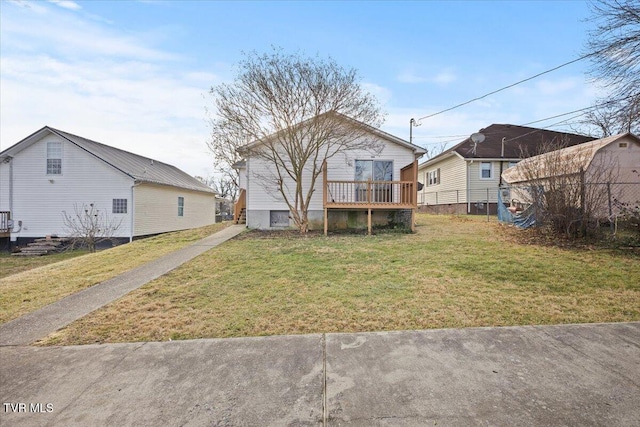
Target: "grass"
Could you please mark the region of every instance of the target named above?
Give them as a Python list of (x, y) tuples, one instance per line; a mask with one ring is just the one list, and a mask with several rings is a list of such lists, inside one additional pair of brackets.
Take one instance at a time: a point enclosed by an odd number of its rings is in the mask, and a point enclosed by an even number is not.
[(347, 332), (483, 326), (629, 321), (640, 320), (640, 258), (636, 252), (572, 249), (521, 244), (514, 236), (516, 231), (483, 218), (418, 215), (417, 234), (387, 234), (369, 237), (359, 235), (296, 237), (289, 235), (246, 233), (200, 256), (179, 268), (48, 337), (41, 345), (58, 345), (219, 337), (230, 337), (330, 332)]
[[(196, 229), (169, 233), (134, 241), (114, 248), (76, 257), (71, 254), (51, 255), (44, 257), (60, 261), (40, 266), (30, 258), (0, 258), (3, 271), (6, 264), (12, 271), (31, 269), (0, 277), (0, 324), (4, 323), (27, 313), (34, 311), (73, 293), (114, 277), (119, 274), (178, 249), (184, 247), (229, 225), (231, 223), (222, 223)], [(62, 260), (65, 256), (71, 258)]]
[(54, 253), (46, 256), (26, 257), (15, 257), (7, 252), (0, 252), (0, 279), (20, 272), (29, 270), (46, 265), (77, 257), (88, 253), (88, 251), (78, 250)]

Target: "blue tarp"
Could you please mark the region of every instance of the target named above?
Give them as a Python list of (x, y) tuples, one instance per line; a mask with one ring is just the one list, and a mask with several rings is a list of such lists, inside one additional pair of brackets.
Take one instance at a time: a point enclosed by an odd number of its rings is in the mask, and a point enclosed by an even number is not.
[(502, 191), (498, 190), (498, 218), (500, 222), (508, 223), (524, 229), (532, 227), (536, 224), (536, 219), (535, 214), (536, 210), (534, 204), (532, 204), (525, 209), (514, 214), (508, 210), (502, 199)]

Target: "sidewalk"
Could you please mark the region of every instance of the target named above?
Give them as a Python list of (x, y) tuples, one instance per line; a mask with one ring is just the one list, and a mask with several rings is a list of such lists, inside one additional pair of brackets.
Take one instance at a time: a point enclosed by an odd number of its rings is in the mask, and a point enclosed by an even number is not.
[(346, 334), (330, 334), (55, 347), (0, 347), (0, 400), (0, 425), (41, 426), (212, 426), (640, 426), (640, 322), (627, 323), (458, 329)]
[(36, 341), (65, 326), (99, 308), (117, 299), (189, 261), (199, 255), (239, 234), (246, 228), (242, 225), (232, 225), (187, 247), (183, 248), (110, 279), (71, 295), (59, 301), (6, 323), (0, 326), (0, 346), (17, 345), (26, 345)]

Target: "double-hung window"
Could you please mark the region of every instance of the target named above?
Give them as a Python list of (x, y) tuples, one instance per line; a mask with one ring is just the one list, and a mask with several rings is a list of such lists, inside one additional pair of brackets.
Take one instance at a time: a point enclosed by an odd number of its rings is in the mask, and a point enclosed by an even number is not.
[(47, 142), (47, 156), (46, 171), (47, 175), (62, 175), (62, 142)]
[(178, 197), (178, 216), (182, 217), (183, 215), (184, 217), (184, 197)]
[(492, 177), (492, 163), (490, 162), (481, 162), (480, 169), (480, 178), (483, 179), (491, 179)]
[(427, 172), (427, 185), (430, 186), (436, 185), (440, 184), (440, 168), (437, 169), (432, 171)]

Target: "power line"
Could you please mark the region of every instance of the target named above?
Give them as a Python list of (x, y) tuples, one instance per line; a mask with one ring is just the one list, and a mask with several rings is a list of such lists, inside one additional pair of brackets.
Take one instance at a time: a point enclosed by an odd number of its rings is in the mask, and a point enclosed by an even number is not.
[(599, 52), (589, 53), (578, 58), (532, 76), (496, 90), (490, 92), (486, 94), (479, 97), (474, 98), (468, 101), (458, 104), (454, 106), (423, 117), (417, 119), (418, 122), (425, 119), (430, 118), (435, 116), (458, 108), (471, 103), (485, 98), (489, 96), (513, 87), (531, 80), (569, 65), (587, 58), (594, 55)]

